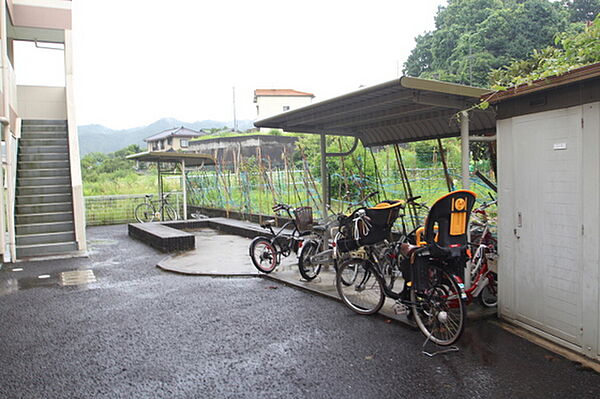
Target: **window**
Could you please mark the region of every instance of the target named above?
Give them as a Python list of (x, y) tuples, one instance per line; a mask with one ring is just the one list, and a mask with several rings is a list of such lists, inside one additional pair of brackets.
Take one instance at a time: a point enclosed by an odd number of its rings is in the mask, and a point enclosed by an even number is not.
[(184, 139), (181, 139), (180, 142), (180, 146), (183, 148), (188, 148), (189, 146), (188, 140)]
[(170, 145), (172, 145), (172, 137), (169, 137), (167, 140), (167, 144)]
[(286, 112), (284, 111), (289, 111), (290, 110), (290, 106), (283, 106), (283, 111)]

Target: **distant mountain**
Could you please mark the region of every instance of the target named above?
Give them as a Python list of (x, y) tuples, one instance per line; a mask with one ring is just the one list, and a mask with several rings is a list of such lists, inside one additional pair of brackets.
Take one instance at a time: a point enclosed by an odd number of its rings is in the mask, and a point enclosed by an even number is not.
[[(138, 144), (144, 149), (147, 145), (143, 140), (148, 137), (161, 131), (172, 128), (182, 126), (195, 130), (216, 128), (233, 127), (233, 121), (224, 122), (220, 121), (207, 120), (192, 122), (184, 122), (171, 118), (163, 118), (151, 124), (146, 126), (120, 130), (115, 130), (98, 124), (94, 124), (78, 126), (78, 132), (80, 153), (82, 156), (91, 152), (100, 152), (107, 153), (116, 151), (126, 147), (132, 144)], [(250, 120), (237, 120), (239, 130), (243, 131), (253, 127), (253, 122)]]

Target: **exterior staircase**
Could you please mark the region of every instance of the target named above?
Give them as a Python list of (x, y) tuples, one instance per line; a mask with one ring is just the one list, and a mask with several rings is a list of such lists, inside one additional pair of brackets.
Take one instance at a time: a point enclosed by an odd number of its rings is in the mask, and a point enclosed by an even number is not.
[(73, 213), (73, 204), (68, 146), (67, 122), (54, 120), (23, 120), (19, 146), (17, 168), (15, 220), (16, 244), (16, 255), (18, 259), (59, 255), (78, 251), (78, 246), (75, 237)]

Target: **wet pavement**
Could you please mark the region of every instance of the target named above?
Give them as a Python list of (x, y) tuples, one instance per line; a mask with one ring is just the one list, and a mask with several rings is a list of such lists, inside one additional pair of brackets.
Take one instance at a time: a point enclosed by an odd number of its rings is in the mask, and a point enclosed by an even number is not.
[[(0, 398), (99, 398), (301, 397), (346, 398), (404, 397), (428, 398), (519, 397), (536, 398), (561, 397), (600, 398), (600, 375), (501, 329), (490, 321), (470, 322), (459, 344), (460, 351), (430, 358), (421, 354), (422, 334), (383, 317), (363, 317), (354, 314), (335, 301), (261, 278), (215, 278), (168, 273), (154, 267), (165, 255), (127, 237), (126, 226), (90, 227), (88, 234), (92, 251), (90, 258), (21, 263), (2, 267), (0, 274)], [(70, 276), (86, 278), (85, 284), (61, 285), (60, 273), (82, 271)], [(250, 262), (224, 249), (221, 257), (222, 263)]]
[[(268, 274), (259, 273), (253, 265), (248, 255), (249, 239), (224, 233), (208, 228), (185, 230), (196, 235), (195, 249), (168, 256), (160, 261), (157, 266), (163, 270), (188, 275), (213, 276), (217, 277), (254, 276), (266, 278), (327, 297), (336, 300), (340, 300), (336, 287), (335, 280), (336, 274), (333, 266), (324, 266), (317, 277), (310, 281), (303, 280), (298, 270), (297, 257), (293, 254), (282, 258), (281, 263), (274, 271)], [(398, 321), (415, 328), (417, 324), (407, 319), (406, 312), (399, 312), (394, 309), (395, 301), (387, 297), (379, 314), (384, 317)], [(474, 302), (468, 308), (468, 319), (475, 320), (496, 316), (496, 308), (485, 308)], [(224, 250), (233, 259), (237, 259), (237, 262), (222, 262), (222, 256)]]

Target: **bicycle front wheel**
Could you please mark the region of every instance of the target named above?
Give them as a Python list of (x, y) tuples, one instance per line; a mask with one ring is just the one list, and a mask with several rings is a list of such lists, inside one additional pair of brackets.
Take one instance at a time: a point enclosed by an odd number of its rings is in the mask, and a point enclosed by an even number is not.
[(137, 221), (141, 223), (151, 222), (154, 220), (155, 212), (153, 206), (147, 203), (142, 203), (137, 205), (134, 212), (134, 215)]
[(342, 262), (339, 267), (336, 274), (336, 285), (337, 291), (343, 303), (353, 311), (362, 315), (370, 315), (378, 312), (384, 304), (385, 298), (383, 282), (371, 269), (372, 265), (366, 259), (352, 258)]
[(461, 297), (461, 291), (454, 277), (436, 265), (423, 265), (424, 270), (419, 271), (420, 278), (419, 287), (415, 287), (414, 281), (411, 287), (411, 298), (413, 315), (417, 325), (424, 335), (433, 342), (439, 345), (446, 346), (454, 344), (460, 337), (464, 330), (466, 317), (466, 306)]
[(320, 246), (318, 242), (310, 240), (305, 242), (302, 247), (298, 261), (299, 271), (301, 275), (305, 280), (310, 281), (317, 277), (319, 273), (321, 268), (321, 264), (316, 264), (311, 261), (311, 257), (318, 253)]

